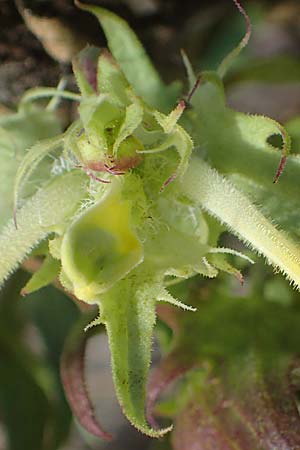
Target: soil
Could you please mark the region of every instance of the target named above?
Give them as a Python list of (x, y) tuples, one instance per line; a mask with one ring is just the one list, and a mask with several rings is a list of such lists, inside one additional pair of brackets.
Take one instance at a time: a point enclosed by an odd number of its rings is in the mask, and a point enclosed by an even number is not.
[[(26, 89), (36, 86), (55, 86), (63, 73), (70, 72), (70, 64), (62, 64), (54, 60), (45, 50), (42, 44), (27, 27), (20, 12), (26, 8), (34, 18), (57, 18), (77, 35), (83, 36), (86, 42), (100, 46), (105, 46), (105, 39), (97, 21), (93, 16), (76, 8), (71, 0), (0, 0), (0, 104), (11, 106), (16, 104), (20, 96)], [(136, 31), (166, 79), (173, 80), (179, 71), (181, 76), (183, 72), (179, 49), (189, 41), (187, 29), (192, 18), (201, 12), (202, 17), (207, 13), (207, 21), (216, 20), (226, 12), (232, 10), (232, 5), (228, 5), (228, 0), (222, 0), (217, 2), (212, 6), (210, 1), (188, 0), (183, 1), (167, 0), (93, 0), (92, 4), (97, 4), (109, 8), (125, 18)], [(206, 45), (203, 39), (201, 45)]]

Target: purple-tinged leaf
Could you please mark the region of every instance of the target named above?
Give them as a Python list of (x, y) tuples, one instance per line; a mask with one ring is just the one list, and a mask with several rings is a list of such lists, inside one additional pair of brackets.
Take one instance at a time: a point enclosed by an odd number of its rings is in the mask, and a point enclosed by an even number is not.
[(79, 53), (73, 60), (73, 68), (77, 83), (82, 94), (85, 95), (92, 95), (97, 93), (97, 71), (98, 59), (101, 51), (97, 48), (92, 46), (88, 46)]
[(194, 361), (186, 357), (181, 351), (174, 351), (162, 360), (158, 367), (153, 372), (150, 377), (147, 393), (147, 418), (152, 427), (156, 429), (157, 424), (153, 416), (153, 412), (155, 407), (155, 404), (160, 395), (166, 388), (185, 374), (196, 365)]
[[(112, 436), (103, 430), (95, 417), (93, 406), (89, 397), (85, 381), (85, 369), (84, 365), (85, 353), (88, 340), (95, 332), (100, 331), (99, 327), (84, 331), (84, 327), (90, 320), (87, 321), (87, 316), (84, 316), (84, 321), (82, 320), (76, 324), (66, 342), (62, 356), (61, 363), (61, 376), (66, 396), (73, 413), (83, 428), (93, 435), (106, 440), (111, 440)], [(101, 326), (101, 331), (104, 329)]]
[(167, 111), (171, 108), (179, 94), (180, 90), (179, 86), (175, 84), (168, 86), (164, 84), (156, 70), (138, 38), (125, 21), (110, 11), (95, 5), (89, 5), (76, 0), (75, 3), (81, 9), (91, 12), (97, 17), (106, 36), (109, 49), (113, 56), (120, 66), (130, 84), (136, 93), (140, 96), (150, 105), (156, 107), (161, 110)]
[[(174, 349), (173, 351), (163, 358), (159, 365), (155, 368), (150, 377), (147, 392), (147, 402), (146, 406), (147, 414), (147, 419), (153, 428), (157, 428), (157, 424), (153, 415), (155, 404), (161, 393), (177, 380), (184, 375), (191, 369), (198, 365), (198, 361), (191, 357), (190, 356), (189, 352), (182, 352), (181, 349)], [(167, 305), (158, 305), (157, 310), (158, 316), (172, 329), (174, 337), (179, 336), (181, 331), (180, 322), (180, 312), (176, 309)]]
[(222, 368), (219, 376), (208, 379), (206, 384), (193, 397), (177, 417), (172, 439), (174, 450), (209, 450), (213, 448), (220, 450), (292, 450), (300, 448), (300, 437), (299, 430), (300, 420), (295, 400), (295, 388), (288, 378), (289, 369), (285, 368), (285, 374), (280, 368), (280, 362), (276, 360), (276, 375), (269, 371), (258, 358), (251, 356), (245, 361), (235, 361), (229, 370)]

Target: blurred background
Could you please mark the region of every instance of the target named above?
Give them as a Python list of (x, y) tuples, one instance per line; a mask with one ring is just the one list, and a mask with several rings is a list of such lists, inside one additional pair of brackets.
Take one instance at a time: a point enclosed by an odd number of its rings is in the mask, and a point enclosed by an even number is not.
[[(109, 355), (105, 334), (99, 334), (89, 340), (86, 362), (87, 383), (96, 413), (105, 428), (115, 436), (113, 443), (105, 443), (88, 436), (73, 419), (62, 390), (59, 372), (59, 363), (64, 341), (81, 314), (79, 306), (71, 299), (54, 287), (49, 287), (23, 298), (18, 294), (29, 276), (27, 266), (15, 274), (6, 284), (0, 295), (0, 450), (47, 450), (59, 448), (63, 450), (107, 449), (122, 450), (169, 448), (167, 442), (154, 442), (135, 431), (123, 417), (114, 394), (110, 371)], [(70, 63), (73, 56), (88, 43), (104, 47), (106, 42), (97, 20), (89, 14), (76, 9), (71, 0), (0, 0), (0, 114), (6, 114), (15, 109), (21, 96), (26, 89), (37, 86), (56, 86), (63, 74), (67, 79), (69, 89), (76, 89)], [(285, 124), (293, 138), (293, 152), (300, 153), (300, 4), (298, 0), (259, 1), (242, 2), (251, 19), (253, 32), (250, 43), (225, 79), (228, 103), (237, 110), (268, 115)], [(240, 40), (245, 30), (244, 20), (231, 0), (206, 1), (188, 0), (95, 0), (90, 2), (111, 9), (126, 19), (139, 36), (163, 77), (168, 82), (177, 79), (185, 80), (184, 68), (179, 49), (185, 50), (197, 71), (216, 68), (219, 62)], [(296, 294), (278, 277), (275, 284), (268, 284), (271, 272), (260, 265), (251, 272), (245, 268), (246, 280), (244, 288), (224, 275), (220, 281), (232, 295), (247, 296), (254, 279), (259, 281), (265, 297), (272, 301), (290, 300)], [(76, 108), (68, 102), (62, 102), (57, 112), (66, 127), (76, 114)], [(199, 286), (210, 289), (210, 283), (199, 279)], [(154, 352), (154, 361), (160, 358), (157, 348)]]

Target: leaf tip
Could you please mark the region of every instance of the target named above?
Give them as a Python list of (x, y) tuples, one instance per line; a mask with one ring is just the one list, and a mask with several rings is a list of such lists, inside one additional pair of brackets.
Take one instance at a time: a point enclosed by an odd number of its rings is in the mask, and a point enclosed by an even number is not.
[(250, 18), (246, 11), (239, 0), (233, 0), (235, 5), (244, 18), (246, 26), (246, 30), (244, 36), (237, 46), (224, 58), (219, 67), (218, 70), (219, 75), (222, 77), (225, 75), (232, 62), (240, 53), (247, 45), (250, 39), (252, 32), (252, 27)]
[(286, 164), (287, 160), (287, 156), (285, 155), (283, 155), (280, 161), (279, 166), (277, 170), (276, 174), (273, 181), (274, 184), (277, 184)]
[(85, 381), (84, 362), (87, 342), (90, 335), (83, 333), (82, 329), (78, 325), (69, 336), (65, 344), (61, 359), (60, 372), (63, 385), (66, 397), (73, 413), (80, 424), (86, 431), (97, 437), (107, 441), (112, 440), (112, 435), (102, 429), (94, 413), (94, 409), (88, 393)]
[(74, 0), (74, 5), (79, 8), (82, 9), (86, 8), (85, 7), (85, 5), (78, 0)]
[(16, 230), (18, 230), (17, 217), (17, 209), (18, 208), (14, 207), (13, 216), (14, 225)]

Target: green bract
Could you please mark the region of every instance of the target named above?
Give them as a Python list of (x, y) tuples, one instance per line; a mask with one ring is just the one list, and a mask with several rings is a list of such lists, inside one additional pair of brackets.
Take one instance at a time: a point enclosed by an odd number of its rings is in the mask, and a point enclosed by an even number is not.
[[(111, 349), (113, 374), (117, 393), (125, 414), (138, 429), (151, 436), (159, 436), (169, 430), (154, 430), (147, 423), (145, 416), (145, 389), (150, 361), (152, 331), (154, 326), (156, 301), (164, 301), (190, 310), (194, 310), (171, 296), (168, 285), (198, 274), (214, 278), (220, 269), (241, 277), (240, 273), (225, 258), (226, 253), (243, 256), (233, 250), (216, 247), (221, 228), (205, 215), (211, 215), (282, 272), (299, 288), (300, 282), (300, 253), (298, 245), (261, 213), (244, 192), (249, 181), (284, 202), (297, 188), (300, 174), (299, 160), (293, 156), (278, 186), (272, 183), (281, 154), (266, 141), (272, 134), (281, 134), (284, 141), (284, 157), (289, 152), (289, 139), (283, 128), (273, 120), (258, 116), (248, 116), (231, 110), (226, 105), (222, 81), (218, 73), (207, 72), (202, 75), (202, 82), (191, 101), (192, 108), (185, 113), (186, 102), (182, 100), (175, 106), (178, 88), (164, 86), (134, 33), (123, 20), (102, 8), (81, 5), (97, 16), (106, 34), (111, 53), (87, 47), (74, 61), (74, 71), (81, 95), (55, 90), (33, 90), (25, 95), (21, 105), (31, 107), (31, 101), (42, 96), (63, 96), (79, 101), (78, 118), (63, 134), (49, 130), (48, 140), (36, 142), (41, 136), (36, 136), (18, 168), (15, 180), (15, 227), (12, 217), (0, 235), (0, 282), (4, 281), (41, 240), (48, 240), (49, 248), (44, 251), (46, 258), (41, 268), (24, 288), (24, 292), (32, 292), (50, 282), (58, 275), (63, 286), (81, 300), (98, 305), (100, 310), (99, 322), (106, 325)], [(27, 189), (42, 164), (45, 174), (33, 196)], [(196, 78), (185, 55), (191, 86)], [(2, 149), (5, 158), (13, 142), (8, 139)], [(54, 159), (54, 165), (46, 164), (44, 158), (51, 151)], [(10, 124), (3, 122), (3, 137), (8, 136)], [(230, 58), (222, 64), (219, 74), (224, 72)], [(201, 149), (190, 157), (194, 146)], [(41, 117), (47, 117), (48, 111), (41, 111)]]
[(111, 288), (116, 282), (123, 278), (137, 265), (142, 261), (143, 257), (142, 245), (132, 230), (130, 222), (132, 205), (127, 201), (122, 201), (120, 192), (113, 188), (111, 193), (110, 191), (107, 196), (75, 221), (64, 235), (61, 250), (61, 260), (64, 274), (72, 284), (72, 290), (79, 299), (95, 302), (99, 295)]

